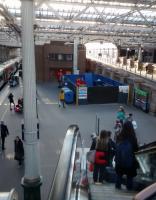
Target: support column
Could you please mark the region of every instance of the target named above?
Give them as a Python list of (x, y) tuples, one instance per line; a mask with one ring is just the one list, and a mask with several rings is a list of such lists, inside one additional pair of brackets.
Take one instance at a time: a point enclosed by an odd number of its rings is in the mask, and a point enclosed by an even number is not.
[(117, 47), (117, 61), (116, 62), (120, 64), (120, 59), (121, 45), (121, 40), (119, 39)]
[(22, 0), (21, 3), (22, 3), (21, 8), (22, 8), (21, 12), (22, 16), (22, 45), (23, 79), (24, 114), (24, 136), (25, 142), (24, 140), (25, 160), (25, 173), (22, 179), (22, 185), (24, 189), (24, 200), (31, 200), (29, 199), (37, 200), (41, 200), (40, 193), (41, 177), (40, 177), (39, 154), (39, 143), (37, 137), (37, 125), (36, 102), (36, 82), (35, 61), (34, 44), (33, 21), (34, 4), (33, 0)]
[(142, 50), (141, 45), (139, 45), (138, 50), (138, 61), (139, 63), (142, 62)]
[(73, 74), (77, 74), (78, 70), (77, 72), (78, 68), (78, 48), (79, 40), (80, 39), (76, 38), (74, 40), (74, 56), (73, 69)]

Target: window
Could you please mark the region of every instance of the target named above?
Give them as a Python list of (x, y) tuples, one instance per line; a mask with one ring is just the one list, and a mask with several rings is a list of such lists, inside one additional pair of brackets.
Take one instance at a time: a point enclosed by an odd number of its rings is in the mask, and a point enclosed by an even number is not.
[(63, 59), (63, 54), (57, 54), (57, 60), (61, 61), (65, 59)]
[(73, 55), (71, 54), (60, 54), (62, 53), (57, 54), (53, 53), (49, 53), (48, 58), (49, 61), (73, 61)]
[(55, 61), (56, 59), (56, 54), (50, 53), (49, 52), (48, 59), (51, 61)]
[(65, 60), (68, 61), (72, 61), (73, 59), (73, 55), (71, 54), (66, 54)]

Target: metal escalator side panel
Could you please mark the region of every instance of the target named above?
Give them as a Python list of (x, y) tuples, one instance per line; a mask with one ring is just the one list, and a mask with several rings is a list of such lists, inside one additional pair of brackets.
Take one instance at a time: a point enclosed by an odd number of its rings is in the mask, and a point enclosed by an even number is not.
[(50, 193), (48, 199), (49, 200), (67, 200), (69, 199), (69, 195), (68, 193), (70, 189), (70, 185), (69, 180), (71, 181), (71, 177), (69, 176), (72, 176), (71, 167), (73, 165), (73, 161), (71, 165), (71, 160), (73, 160), (73, 157), (72, 159), (74, 148), (77, 146), (75, 145), (77, 137), (79, 133), (79, 129), (77, 125), (70, 125), (68, 129), (65, 137), (62, 149), (54, 177), (53, 182)]

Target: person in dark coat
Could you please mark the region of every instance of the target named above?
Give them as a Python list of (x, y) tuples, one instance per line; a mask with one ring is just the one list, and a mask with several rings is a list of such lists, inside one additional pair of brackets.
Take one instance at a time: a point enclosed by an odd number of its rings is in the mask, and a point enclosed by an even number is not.
[(1, 134), (2, 146), (2, 150), (5, 150), (5, 139), (7, 136), (8, 134), (9, 136), (9, 132), (7, 126), (3, 123), (5, 122), (1, 121)]
[(114, 141), (113, 141), (111, 137), (112, 133), (111, 131), (106, 132), (108, 133), (109, 141), (108, 139), (108, 144), (109, 158), (109, 164), (107, 164), (111, 167), (113, 166), (113, 162), (112, 164), (113, 160), (114, 155), (115, 157), (116, 145)]
[(122, 180), (122, 176), (125, 175), (127, 176), (126, 185), (127, 189), (129, 190), (133, 189), (133, 176), (134, 178), (137, 174), (137, 169), (138, 165), (136, 160), (135, 157), (135, 153), (138, 149), (138, 144), (134, 129), (132, 123), (129, 121), (128, 121), (124, 123), (124, 124), (120, 134), (119, 135), (117, 139), (116, 151), (115, 160), (115, 169), (117, 174), (116, 185), (115, 185), (117, 189), (121, 189)]
[(95, 133), (92, 133), (91, 136), (92, 141), (91, 145), (90, 150), (95, 150), (96, 146), (96, 139), (97, 137)]
[(23, 143), (21, 139), (17, 136), (16, 137), (14, 141), (15, 156), (14, 159), (18, 161), (19, 162), (19, 166), (22, 165), (22, 161), (24, 160), (24, 152)]
[(10, 110), (12, 110), (11, 104), (13, 104), (15, 109), (14, 96), (11, 92), (8, 97), (10, 105)]

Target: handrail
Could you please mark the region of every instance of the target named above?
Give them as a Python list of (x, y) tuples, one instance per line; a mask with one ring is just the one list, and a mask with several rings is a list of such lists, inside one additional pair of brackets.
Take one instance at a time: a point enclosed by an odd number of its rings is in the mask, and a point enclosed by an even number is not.
[(76, 125), (70, 125), (68, 129), (65, 137), (62, 149), (54, 177), (53, 182), (49, 195), (48, 200), (69, 200), (70, 196), (71, 187), (72, 183), (72, 179), (74, 164), (76, 148), (77, 140), (80, 135), (78, 126)]
[(16, 189), (13, 189), (9, 192), (0, 192), (0, 200), (18, 200), (18, 195), (16, 191), (14, 190)]
[(133, 199), (134, 200), (142, 200), (153, 199), (149, 197), (153, 197), (151, 196), (156, 195), (156, 189), (155, 191), (156, 185), (156, 183), (153, 183), (153, 184), (147, 187), (136, 195), (135, 196)]

